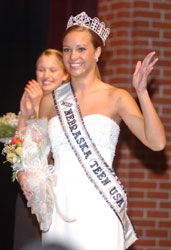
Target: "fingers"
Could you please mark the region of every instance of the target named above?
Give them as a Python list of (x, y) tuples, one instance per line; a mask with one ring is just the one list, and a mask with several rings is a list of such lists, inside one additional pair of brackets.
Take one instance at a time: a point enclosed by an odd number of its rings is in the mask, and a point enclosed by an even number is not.
[(37, 117), (40, 103), (41, 99), (43, 95), (43, 93), (42, 89), (37, 81), (33, 80), (30, 80), (25, 87), (25, 91), (28, 97), (27, 101), (25, 98), (25, 111), (23, 106), (23, 111), (29, 115), (35, 115), (33, 116)]
[(135, 67), (135, 71), (134, 71), (133, 75), (136, 75), (138, 72), (141, 66), (141, 61), (138, 61)]
[(33, 195), (31, 191), (25, 190), (24, 189), (23, 193), (29, 203), (31, 203)]
[(159, 59), (154, 57), (156, 53), (155, 51), (151, 52), (144, 58), (144, 59), (142, 63), (142, 67), (151, 67), (155, 65), (155, 64), (158, 60)]
[(24, 195), (29, 203), (30, 201), (31, 203), (33, 196), (33, 192), (32, 194), (31, 189), (30, 191), (26, 184), (25, 181), (26, 183), (25, 179), (26, 178), (22, 179), (20, 182), (20, 185)]
[(19, 183), (24, 195), (29, 203), (30, 201), (31, 203), (33, 196), (33, 192), (31, 192), (31, 191), (26, 183), (27, 173), (26, 175), (25, 171), (19, 171), (17, 174), (17, 178)]
[(153, 67), (156, 63), (158, 60), (158, 58), (154, 58), (154, 60), (148, 65), (151, 67)]
[(142, 62), (142, 64), (139, 60), (137, 63), (135, 69), (134, 76), (138, 74), (140, 74), (145, 77), (146, 77), (150, 74), (153, 69), (154, 66), (158, 60), (158, 58), (153, 56), (155, 55), (155, 52), (154, 51), (152, 52), (151, 52), (146, 56)]
[(37, 82), (29, 81), (25, 87), (25, 89), (29, 94), (33, 95), (38, 93), (38, 94), (42, 92), (41, 88)]
[(43, 93), (42, 89), (38, 82), (34, 80), (30, 80), (25, 87), (25, 91), (29, 94), (30, 98), (33, 99), (38, 98), (38, 99), (42, 97)]

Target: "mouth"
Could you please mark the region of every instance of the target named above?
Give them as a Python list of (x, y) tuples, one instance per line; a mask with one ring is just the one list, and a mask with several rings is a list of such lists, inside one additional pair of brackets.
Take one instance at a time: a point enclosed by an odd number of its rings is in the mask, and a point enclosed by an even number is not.
[(70, 63), (70, 68), (73, 69), (78, 69), (83, 65), (80, 63)]
[(45, 81), (44, 82), (43, 80), (42, 85), (45, 86), (52, 84), (52, 82), (47, 80)]

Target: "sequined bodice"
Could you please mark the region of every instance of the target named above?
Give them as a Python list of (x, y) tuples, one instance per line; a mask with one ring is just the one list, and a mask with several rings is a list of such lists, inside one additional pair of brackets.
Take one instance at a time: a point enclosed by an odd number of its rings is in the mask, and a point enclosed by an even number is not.
[[(58, 117), (56, 116), (49, 121), (49, 133), (57, 176), (57, 183), (55, 189), (60, 210), (69, 218), (75, 219), (75, 223), (66, 223), (56, 214), (54, 214), (52, 229), (46, 236), (50, 238), (56, 239), (58, 235), (61, 235), (62, 239), (67, 240), (71, 237), (71, 240), (78, 246), (78, 249), (82, 249), (82, 243), (84, 246), (84, 250), (88, 250), (97, 249), (102, 250), (106, 249), (110, 250), (114, 249), (123, 250), (123, 228), (118, 218), (108, 204), (102, 197), (94, 182), (90, 177), (88, 171), (86, 171), (86, 166), (82, 166), (72, 150), (70, 145), (65, 136)], [(113, 160), (120, 130), (119, 126), (111, 119), (105, 116), (97, 114), (94, 114), (83, 117), (84, 123), (91, 138), (100, 152), (101, 155), (110, 168), (113, 166)]]
[[(115, 150), (120, 130), (119, 126), (114, 121), (107, 117), (102, 115), (96, 114), (92, 114), (94, 115), (89, 115), (84, 117), (83, 119), (86, 127), (93, 141), (96, 145), (100, 152), (103, 156), (105, 159), (107, 156), (106, 162), (107, 160), (110, 165), (112, 161), (115, 153)], [(52, 146), (53, 154), (54, 152), (54, 157), (58, 157), (59, 155), (59, 151), (63, 148), (65, 148), (65, 150), (70, 150), (70, 147), (64, 134), (59, 121), (58, 117), (53, 117), (49, 122), (49, 133)]]

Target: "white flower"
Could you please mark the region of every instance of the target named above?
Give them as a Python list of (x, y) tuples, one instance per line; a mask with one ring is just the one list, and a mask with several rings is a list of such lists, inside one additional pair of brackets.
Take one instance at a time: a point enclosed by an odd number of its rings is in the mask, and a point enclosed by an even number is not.
[(13, 136), (15, 132), (18, 121), (18, 115), (14, 114), (16, 113), (9, 112), (4, 115), (0, 117), (0, 138), (9, 138)]

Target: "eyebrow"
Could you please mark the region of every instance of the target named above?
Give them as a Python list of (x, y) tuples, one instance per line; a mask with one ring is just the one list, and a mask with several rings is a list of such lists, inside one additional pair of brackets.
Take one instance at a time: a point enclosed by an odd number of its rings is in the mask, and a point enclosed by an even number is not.
[[(77, 47), (84, 46), (85, 47), (88, 45), (84, 44), (79, 44), (75, 46)], [(64, 43), (63, 47), (72, 47), (69, 45), (65, 45)]]

